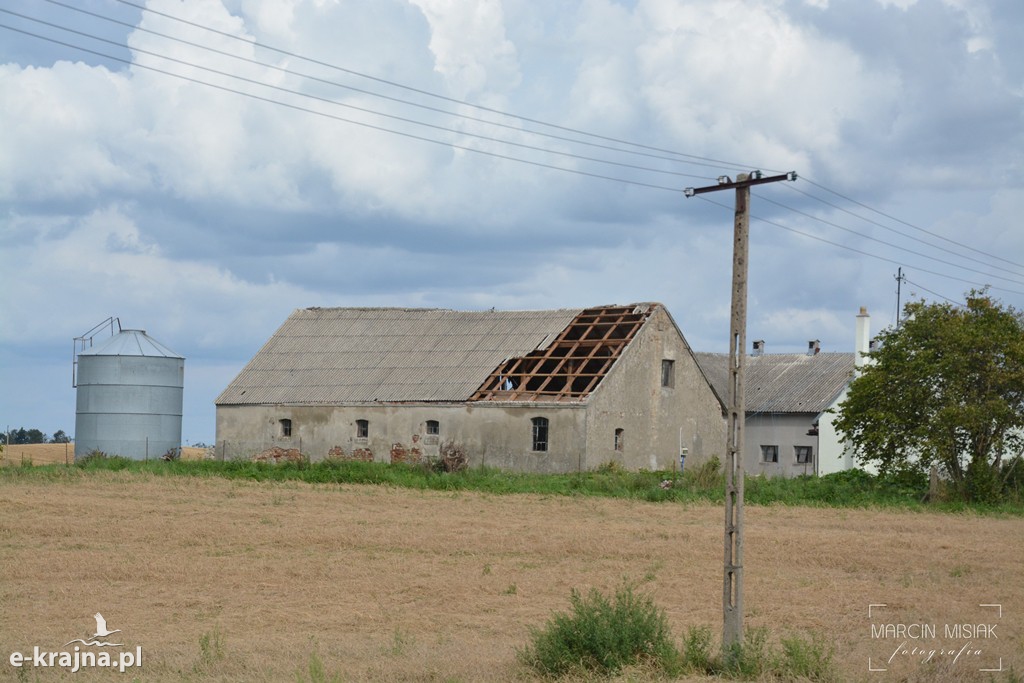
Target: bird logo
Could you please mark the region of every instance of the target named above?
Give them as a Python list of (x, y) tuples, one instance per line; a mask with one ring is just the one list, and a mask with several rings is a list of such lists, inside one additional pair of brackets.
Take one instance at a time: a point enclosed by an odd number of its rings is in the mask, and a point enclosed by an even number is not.
[(121, 629), (108, 630), (105, 618), (103, 617), (101, 613), (97, 612), (93, 616), (96, 622), (96, 631), (88, 641), (80, 638), (72, 640), (64, 644), (65, 647), (72, 643), (79, 642), (87, 646), (121, 646), (121, 643), (103, 642), (97, 639), (107, 637), (115, 633), (121, 632)]
[(98, 612), (93, 615), (96, 621), (96, 631), (93, 638), (106, 637), (114, 633), (121, 632), (121, 629), (109, 630), (107, 629), (106, 622), (102, 614)]

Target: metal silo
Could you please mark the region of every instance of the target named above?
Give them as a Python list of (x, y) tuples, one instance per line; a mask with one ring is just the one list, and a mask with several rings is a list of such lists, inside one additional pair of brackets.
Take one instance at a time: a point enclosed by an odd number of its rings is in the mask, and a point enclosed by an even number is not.
[(145, 331), (124, 329), (92, 348), (79, 352), (77, 359), (77, 397), (75, 439), (76, 458), (96, 450), (135, 459), (158, 458), (171, 450), (180, 448), (182, 425), (184, 358), (148, 336)]

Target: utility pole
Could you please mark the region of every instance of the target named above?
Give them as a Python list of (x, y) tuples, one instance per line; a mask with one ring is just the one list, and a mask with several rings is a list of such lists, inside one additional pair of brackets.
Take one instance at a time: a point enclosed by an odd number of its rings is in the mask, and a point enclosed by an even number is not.
[(897, 282), (897, 296), (896, 319), (896, 324), (897, 330), (900, 326), (901, 320), (900, 302), (901, 300), (901, 285), (905, 278), (902, 273), (902, 267), (898, 267), (898, 272), (895, 278)]
[(717, 185), (700, 188), (685, 188), (684, 193), (687, 198), (702, 193), (731, 189), (736, 189), (735, 208), (731, 313), (729, 350), (728, 425), (726, 444), (724, 555), (723, 615), (723, 649), (727, 651), (742, 644), (743, 602), (743, 519), (744, 485), (743, 444), (745, 420), (744, 372), (745, 366), (747, 282), (749, 243), (749, 207), (751, 186), (785, 180), (796, 181), (797, 172), (765, 177), (758, 170), (748, 174), (738, 174), (736, 182), (725, 176), (719, 176)]

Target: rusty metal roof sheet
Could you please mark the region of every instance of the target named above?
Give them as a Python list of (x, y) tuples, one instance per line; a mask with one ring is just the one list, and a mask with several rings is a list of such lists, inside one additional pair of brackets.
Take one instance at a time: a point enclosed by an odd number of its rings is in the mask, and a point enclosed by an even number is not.
[(546, 345), (573, 321), (582, 309), (566, 309), (539, 311), (457, 311), (442, 309), (374, 308), (309, 308), (295, 310), (215, 401), (219, 405), (286, 404), (328, 404), (425, 401), (459, 402), (468, 400), (497, 366), (510, 357), (521, 356)]
[[(850, 380), (854, 369), (854, 353), (819, 353), (815, 355), (797, 354), (767, 354), (759, 356), (747, 356), (745, 371), (745, 412), (750, 413), (818, 413), (829, 407)], [(728, 354), (706, 353), (694, 354), (707, 377), (724, 401), (728, 401)]]

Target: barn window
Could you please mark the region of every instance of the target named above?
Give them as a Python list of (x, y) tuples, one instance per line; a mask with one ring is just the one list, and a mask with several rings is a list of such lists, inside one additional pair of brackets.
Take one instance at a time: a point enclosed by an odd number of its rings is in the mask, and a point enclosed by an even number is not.
[(439, 435), (439, 421), (433, 420), (426, 420), (426, 435)]
[(661, 386), (663, 387), (674, 387), (674, 360), (668, 359), (662, 359)]
[(810, 446), (795, 446), (795, 455), (797, 464), (810, 464), (813, 460), (813, 448)]
[(624, 430), (621, 428), (616, 428), (614, 434), (614, 451), (623, 451), (624, 443)]
[(760, 445), (761, 453), (761, 463), (778, 463), (778, 453), (779, 449), (777, 445)]
[(531, 419), (532, 425), (532, 451), (548, 451), (548, 436), (549, 422), (547, 418), (541, 417), (537, 417)]
[(356, 438), (361, 438), (363, 439), (368, 438), (369, 424), (368, 420), (360, 419), (356, 421)]
[(282, 437), (290, 437), (292, 434), (292, 419), (279, 419), (280, 435)]

